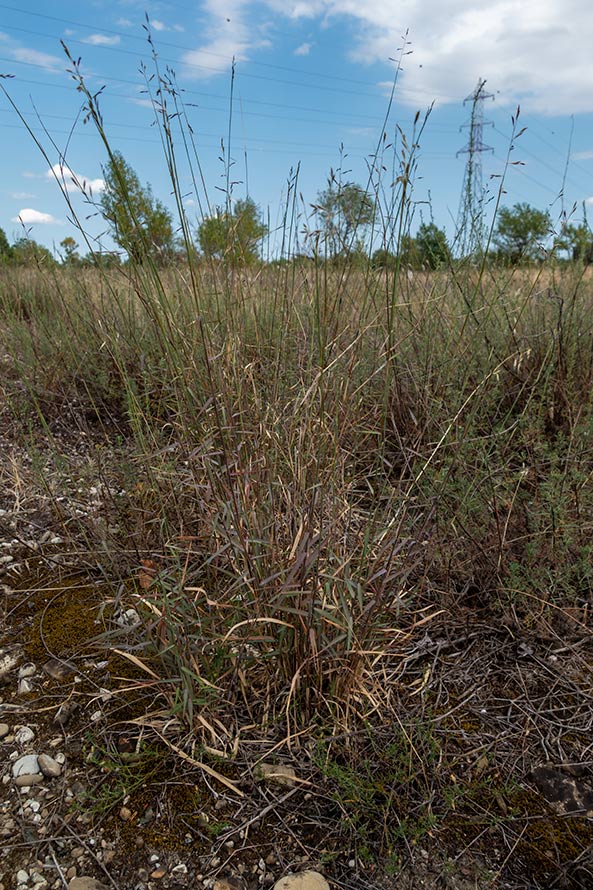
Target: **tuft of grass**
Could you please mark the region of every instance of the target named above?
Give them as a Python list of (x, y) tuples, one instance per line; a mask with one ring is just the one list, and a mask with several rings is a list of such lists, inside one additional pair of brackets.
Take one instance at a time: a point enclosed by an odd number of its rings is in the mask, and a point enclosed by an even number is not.
[[(297, 176), (292, 179), (284, 221), (284, 260), (244, 269), (196, 258), (180, 195), (184, 176), (201, 183), (201, 166), (172, 74), (159, 72), (157, 55), (154, 105), (188, 259), (162, 267), (148, 251), (119, 269), (0, 269), (0, 328), (3, 344), (1, 393), (18, 423), (43, 428), (52, 455), (39, 483), (56, 509), (65, 533), (91, 565), (122, 581), (143, 622), (137, 652), (157, 656), (167, 706), (193, 730), (200, 710), (222, 701), (235, 716), (217, 741), (230, 746), (241, 725), (283, 725), (286, 737), (318, 722), (346, 728), (394, 714), (396, 687), (389, 680), (402, 662), (402, 647), (445, 612), (499, 615), (506, 607), (583, 608), (590, 591), (593, 351), (592, 305), (587, 276), (571, 267), (503, 270), (460, 263), (408, 276), (400, 263), (377, 272), (359, 251), (330, 262), (317, 252), (304, 259), (293, 255), (296, 229), (305, 223), (297, 198)], [(397, 247), (409, 229), (421, 123), (394, 163), (402, 166), (392, 188), (381, 178), (385, 147), (372, 160), (368, 179), (377, 202), (374, 237)], [(76, 474), (101, 489), (101, 508), (93, 514), (65, 516), (58, 499), (74, 465), (57, 432), (93, 442), (86, 470), (77, 461)], [(73, 61), (72, 76), (109, 157), (113, 155), (98, 104)]]

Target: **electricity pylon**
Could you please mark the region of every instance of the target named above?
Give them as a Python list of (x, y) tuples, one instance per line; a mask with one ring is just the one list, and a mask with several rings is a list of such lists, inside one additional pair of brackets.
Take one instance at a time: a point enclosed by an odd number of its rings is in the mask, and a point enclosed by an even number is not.
[(456, 155), (468, 154), (458, 214), (456, 240), (458, 254), (462, 257), (480, 254), (483, 249), (484, 234), (483, 209), (484, 195), (482, 177), (482, 166), (481, 153), (494, 150), (483, 142), (483, 125), (493, 123), (484, 119), (483, 103), (487, 99), (494, 99), (494, 94), (484, 92), (485, 80), (479, 80), (475, 90), (464, 101), (464, 105), (471, 101), (472, 107), (470, 121), (462, 125), (460, 129), (469, 128), (469, 139), (467, 145), (458, 151)]

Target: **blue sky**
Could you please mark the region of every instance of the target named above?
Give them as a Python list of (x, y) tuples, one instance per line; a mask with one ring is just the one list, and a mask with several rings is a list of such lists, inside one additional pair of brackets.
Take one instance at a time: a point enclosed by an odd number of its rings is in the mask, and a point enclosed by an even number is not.
[[(49, 167), (62, 162), (99, 195), (105, 151), (98, 136), (80, 115), (81, 99), (69, 74), (60, 39), (79, 57), (91, 91), (104, 87), (101, 106), (110, 141), (165, 203), (170, 203), (170, 187), (153, 113), (147, 102), (141, 64), (153, 69), (144, 27), (147, 13), (160, 65), (173, 67), (187, 106), (211, 203), (224, 203), (221, 138), (228, 149), (231, 59), (236, 58), (230, 154), (235, 198), (243, 197), (247, 189), (275, 225), (290, 170), (300, 164), (298, 188), (307, 207), (325, 185), (329, 173), (342, 163), (346, 179), (366, 183), (368, 159), (379, 138), (403, 34), (409, 40), (387, 130), (390, 140), (398, 128), (410, 135), (415, 113), (435, 104), (421, 141), (415, 193), (417, 221), (431, 217), (451, 235), (458, 211), (466, 156), (455, 157), (467, 142), (470, 108), (462, 103), (482, 77), (495, 98), (485, 103), (484, 143), (494, 150), (482, 154), (484, 183), (496, 189), (508, 147), (512, 113), (521, 105), (521, 125), (527, 127), (513, 153), (513, 160), (524, 162), (508, 171), (504, 204), (526, 201), (549, 211), (554, 219), (577, 203), (576, 221), (581, 219), (583, 201), (593, 213), (593, 22), (590, 0), (419, 0), (259, 0), (207, 0), (203, 2), (137, 2), (133, 0), (105, 0), (101, 3), (25, 0), (18, 6), (0, 3), (0, 73), (15, 75), (2, 83), (47, 150), (50, 162), (45, 161), (5, 96), (0, 96), (0, 122), (4, 148), (0, 170), (0, 225), (11, 240), (23, 234), (22, 219), (32, 237), (52, 248), (69, 234), (82, 241)], [(98, 236), (104, 227), (73, 185), (70, 199), (91, 234)], [(197, 218), (197, 203), (187, 171), (181, 170), (189, 215)]]

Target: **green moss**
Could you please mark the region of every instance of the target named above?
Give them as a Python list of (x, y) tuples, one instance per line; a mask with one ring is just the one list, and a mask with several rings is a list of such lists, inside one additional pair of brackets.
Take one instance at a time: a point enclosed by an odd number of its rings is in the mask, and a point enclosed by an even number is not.
[(99, 607), (101, 603), (100, 588), (87, 583), (82, 583), (80, 578), (49, 583), (35, 578), (29, 578), (20, 584), (23, 591), (30, 592), (21, 608), (19, 617), (26, 621), (27, 629), (25, 640), (25, 650), (31, 661), (43, 660), (51, 656), (67, 658), (78, 653), (105, 629), (104, 622), (105, 610), (101, 619), (99, 615)]
[(486, 855), (496, 846), (504, 846), (502, 835), (512, 832), (512, 836), (518, 838), (507, 864), (508, 868), (540, 881), (554, 873), (557, 869), (574, 861), (593, 843), (593, 824), (586, 819), (560, 816), (548, 804), (542, 796), (531, 790), (518, 787), (500, 786), (487, 782), (473, 784), (465, 787), (457, 786), (452, 810), (443, 818), (439, 836), (451, 853), (471, 844)]

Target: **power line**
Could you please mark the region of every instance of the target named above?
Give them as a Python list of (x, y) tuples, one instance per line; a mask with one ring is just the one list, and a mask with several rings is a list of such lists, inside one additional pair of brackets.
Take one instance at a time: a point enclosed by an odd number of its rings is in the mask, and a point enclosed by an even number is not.
[[(377, 88), (378, 83), (360, 80), (287, 66), (281, 66), (249, 59), (248, 64), (267, 68), (287, 71), (310, 77), (330, 79), (341, 82), (352, 83)], [(0, 4), (0, 8), (27, 14), (73, 26), (87, 28), (92, 31), (101, 31), (127, 39), (145, 41), (145, 38), (139, 37), (123, 32), (46, 15)], [(339, 92), (349, 95), (376, 96), (376, 93), (347, 90), (288, 80), (282, 80), (241, 71), (242, 76), (262, 80), (271, 80), (275, 83), (280, 83), (333, 92)], [(424, 94), (432, 100), (441, 99), (449, 101), (458, 101), (459, 97), (442, 94), (436, 95), (431, 92), (414, 88), (399, 87), (397, 93)], [(5, 29), (61, 41), (62, 36), (9, 25)], [(137, 56), (133, 51), (114, 46), (94, 45), (94, 49), (108, 50), (113, 52)], [(187, 52), (195, 52), (196, 48), (159, 40), (157, 46), (165, 46)], [(189, 63), (181, 60), (186, 67), (218, 73), (222, 73), (219, 68)], [(201, 54), (223, 59), (230, 65), (232, 60), (230, 57), (208, 50), (197, 48)], [(90, 46), (87, 40), (70, 37), (69, 42)], [(181, 61), (163, 57), (163, 61), (174, 64)]]
[[(0, 3), (0, 9), (11, 11), (71, 26), (86, 28), (94, 32), (100, 32), (130, 40), (146, 42), (146, 37), (140, 37), (126, 32), (53, 16), (29, 10), (25, 10)], [(282, 70), (314, 77), (334, 80), (367, 86), (376, 86), (375, 82), (329, 74), (322, 72), (281, 65), (253, 60), (249, 60), (250, 64), (277, 70)], [(190, 52), (195, 51), (195, 47), (163, 40), (159, 36), (158, 45)], [(200, 52), (206, 55), (230, 61), (228, 56), (213, 51), (200, 49)], [(13, 27), (13, 30), (26, 30)], [(28, 33), (38, 33), (30, 31)]]
[[(353, 123), (360, 124), (365, 120), (372, 124), (379, 125), (383, 123), (383, 117), (377, 117), (363, 114), (349, 115), (345, 112), (339, 112), (306, 106), (292, 105), (288, 103), (277, 103), (240, 97), (235, 99), (235, 105), (244, 102), (260, 106), (308, 111), (324, 115), (338, 115), (344, 120), (328, 121), (321, 121), (312, 118), (296, 117), (292, 115), (270, 115), (260, 112), (256, 112), (244, 109), (243, 113), (253, 117), (261, 117), (276, 120), (285, 120), (317, 124), (326, 123), (338, 125), (349, 126)], [(44, 81), (38, 81), (18, 77), (17, 83), (47, 87), (51, 89), (57, 89), (68, 90), (74, 94), (73, 88), (65, 84), (55, 84)], [(183, 88), (181, 92), (186, 95), (217, 99), (227, 101), (228, 97), (222, 94), (214, 93)], [(98, 74), (93, 74), (93, 77), (109, 83), (139, 86), (138, 81)], [(39, 63), (27, 62), (0, 57), (0, 61), (44, 69), (46, 66)], [(458, 132), (455, 128), (430, 123), (430, 130), (446, 133)], [(197, 105), (204, 110), (229, 114), (228, 104), (223, 108), (211, 108), (201, 105)], [(138, 94), (112, 94), (118, 98), (139, 99)], [(410, 119), (399, 119), (401, 124), (412, 125), (414, 120)]]
[[(267, 146), (269, 142), (274, 141), (263, 138), (259, 140), (246, 139), (248, 141), (263, 142), (263, 147), (254, 145), (249, 148), (251, 153), (271, 154), (312, 157), (327, 157), (335, 159), (338, 152), (338, 147), (332, 152), (326, 152), (304, 151), (294, 152), (288, 149), (273, 148), (268, 151)], [(220, 140), (217, 134), (201, 134), (197, 131), (197, 148), (214, 149), (220, 150)], [(138, 137), (132, 137), (115, 134), (112, 141), (120, 141), (135, 142), (153, 145), (162, 145), (161, 140)], [(31, 126), (31, 132), (35, 133), (46, 134), (50, 136), (72, 136), (72, 129), (62, 130)], [(98, 138), (98, 133), (88, 130), (79, 130), (76, 135), (81, 136)], [(370, 153), (360, 154), (348, 152), (348, 157), (359, 160), (366, 160)], [(25, 132), (24, 126), (17, 124), (3, 124), (2, 129), (15, 129)], [(426, 154), (424, 158), (444, 160), (449, 156)], [(202, 135), (206, 138), (214, 138), (218, 141), (211, 143), (202, 142)], [(298, 147), (315, 147), (316, 143), (301, 143)], [(292, 145), (295, 143), (276, 141), (280, 145)], [(8, 109), (0, 109), (0, 111), (8, 111)]]
[[(531, 157), (548, 170), (558, 176), (561, 181), (564, 174), (556, 168), (555, 168), (535, 153), (526, 148), (524, 144), (521, 144), (520, 149), (521, 152)], [(576, 189), (581, 190), (582, 186), (567, 176), (566, 181), (570, 183)], [(494, 127), (495, 132), (502, 136), (506, 135), (496, 127)]]

